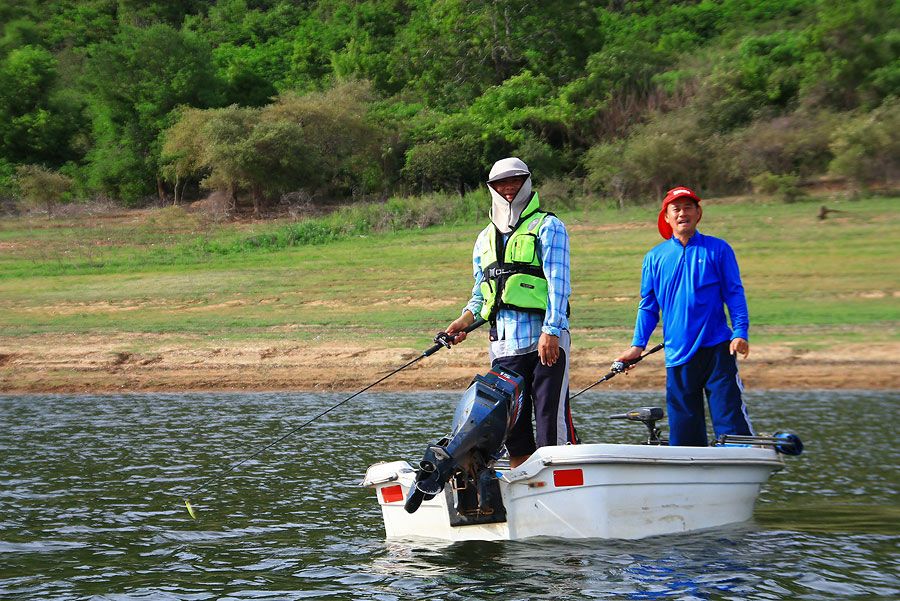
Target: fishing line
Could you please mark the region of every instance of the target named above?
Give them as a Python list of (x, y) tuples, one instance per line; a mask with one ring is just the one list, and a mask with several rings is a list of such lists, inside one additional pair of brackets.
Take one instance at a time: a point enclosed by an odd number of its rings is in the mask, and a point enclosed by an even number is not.
[(664, 344), (661, 343), (637, 358), (635, 359), (623, 362), (617, 361), (612, 364), (611, 369), (604, 377), (577, 393), (569, 397), (570, 401), (576, 397), (597, 385), (627, 370), (627, 368), (639, 362), (646, 357), (664, 348)]
[[(422, 354), (338, 403), (330, 407), (261, 448), (219, 473), (209, 478), (198, 487), (189, 493), (184, 499), (185, 505), (191, 517), (196, 519), (196, 515), (190, 502), (189, 497), (197, 494), (214, 481), (223, 477), (241, 465), (284, 440), (298, 431), (378, 384), (412, 365), (420, 360), (433, 354), (441, 348), (451, 348), (451, 338), (444, 332), (440, 332), (434, 339), (436, 344), (426, 350)], [(468, 333), (487, 322), (479, 317), (469, 326), (462, 331)]]

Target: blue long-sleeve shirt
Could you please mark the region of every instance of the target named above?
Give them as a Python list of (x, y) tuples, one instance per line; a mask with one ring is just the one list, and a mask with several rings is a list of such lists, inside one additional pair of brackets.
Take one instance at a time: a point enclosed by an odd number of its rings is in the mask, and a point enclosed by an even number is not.
[[(641, 296), (632, 345), (645, 348), (662, 312), (666, 363), (667, 367), (682, 365), (691, 359), (700, 347), (709, 347), (734, 338), (749, 339), (749, 320), (746, 300), (735, 255), (730, 246), (723, 240), (696, 232), (685, 246), (674, 236), (650, 250), (645, 257), (642, 266)], [(729, 328), (724, 309), (727, 305), (733, 329)]]

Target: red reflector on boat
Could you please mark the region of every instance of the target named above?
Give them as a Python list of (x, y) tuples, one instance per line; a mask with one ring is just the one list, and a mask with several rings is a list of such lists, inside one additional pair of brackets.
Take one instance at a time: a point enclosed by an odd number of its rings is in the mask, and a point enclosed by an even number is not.
[(393, 485), (381, 489), (383, 501), (386, 503), (390, 503), (404, 500), (402, 489), (401, 485)]
[(555, 470), (553, 475), (554, 477), (554, 485), (557, 487), (572, 486), (579, 486), (584, 484), (583, 472), (582, 469), (566, 469), (564, 470)]

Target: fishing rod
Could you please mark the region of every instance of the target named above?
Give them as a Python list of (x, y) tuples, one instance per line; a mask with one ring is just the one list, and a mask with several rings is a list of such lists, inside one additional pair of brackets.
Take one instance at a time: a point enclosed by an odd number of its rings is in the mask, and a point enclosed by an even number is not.
[(611, 369), (604, 377), (577, 393), (568, 398), (569, 400), (573, 399), (586, 391), (603, 382), (610, 379), (616, 375), (625, 371), (631, 366), (639, 362), (646, 357), (664, 348), (664, 344), (661, 343), (635, 359), (623, 362), (619, 361), (613, 362)]
[[(185, 505), (191, 517), (196, 519), (189, 497), (195, 495), (204, 489), (207, 485), (231, 472), (239, 466), (279, 443), (303, 428), (383, 381), (405, 369), (422, 359), (431, 355), (444, 347), (449, 349), (456, 335), (452, 338), (445, 332), (440, 332), (434, 338), (434, 345), (412, 360), (343, 400), (335, 404), (266, 445), (219, 473), (209, 478), (185, 497)], [(486, 321), (479, 316), (472, 324), (460, 331), (469, 333), (484, 324)]]

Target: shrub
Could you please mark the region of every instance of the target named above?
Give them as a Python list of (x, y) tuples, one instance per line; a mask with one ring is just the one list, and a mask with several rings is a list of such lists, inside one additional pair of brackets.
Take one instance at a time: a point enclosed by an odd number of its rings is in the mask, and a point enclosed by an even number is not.
[(67, 192), (73, 183), (72, 179), (64, 175), (39, 165), (23, 165), (16, 168), (18, 186), (21, 191), (23, 203), (35, 207), (42, 206), (46, 207), (48, 218), (52, 217), (53, 204), (63, 201)]
[(581, 182), (573, 178), (567, 177), (542, 180), (538, 186), (538, 190), (540, 194), (541, 207), (546, 210), (552, 211), (564, 209), (568, 210), (577, 208), (579, 204), (582, 188)]
[(753, 177), (751, 180), (755, 192), (775, 196), (787, 203), (795, 202), (806, 196), (805, 192), (799, 188), (799, 177), (792, 174), (775, 174), (766, 172)]
[(7, 159), (0, 158), (0, 197), (10, 197), (15, 196), (18, 188), (16, 177), (16, 173), (15, 166), (6, 160)]
[(863, 188), (872, 183), (890, 180), (900, 175), (900, 140), (896, 133), (900, 128), (900, 101), (896, 98), (889, 98), (879, 107), (870, 113), (860, 113), (834, 132), (831, 140), (830, 149), (834, 156), (829, 166), (829, 170), (832, 174), (844, 176), (859, 187)]
[(585, 184), (590, 191), (614, 198), (621, 208), (624, 204), (624, 199), (630, 195), (627, 189), (627, 179), (622, 158), (623, 151), (626, 143), (623, 139), (616, 141), (599, 143), (590, 148), (581, 159), (586, 172)]
[(806, 32), (780, 31), (771, 34), (744, 39), (737, 48), (726, 53), (712, 73), (705, 79), (693, 103), (705, 127), (714, 132), (727, 132), (746, 125), (761, 115), (777, 114), (790, 109), (796, 104), (804, 73), (802, 65), (809, 43)]
[(834, 113), (823, 112), (815, 114), (798, 113), (763, 121), (758, 121), (743, 129), (732, 133), (719, 135), (710, 139), (710, 179), (718, 189), (744, 186), (759, 174), (794, 175), (804, 178), (825, 172), (832, 155), (829, 145), (831, 134), (839, 118)]
[(685, 109), (664, 115), (655, 115), (649, 123), (634, 128), (631, 136), (627, 140), (597, 145), (588, 152), (584, 161), (589, 185), (594, 189), (610, 194), (622, 205), (625, 198), (634, 198), (652, 193), (660, 200), (667, 189), (679, 185), (701, 188), (708, 184), (708, 154), (703, 133), (694, 114)]
[(537, 179), (548, 178), (565, 173), (566, 156), (530, 132), (526, 132), (519, 143), (510, 155), (522, 158)]
[(152, 230), (162, 230), (167, 232), (182, 231), (192, 231), (198, 227), (200, 222), (197, 216), (187, 212), (182, 206), (168, 206), (160, 209), (153, 212), (148, 225)]
[(429, 141), (412, 147), (406, 154), (406, 163), (400, 173), (416, 192), (427, 193), (434, 191), (457, 191), (460, 195), (464, 194), (466, 187), (474, 185), (482, 169), (481, 154), (481, 144), (474, 135), (466, 135), (461, 138), (437, 141)]
[(176, 191), (188, 178), (204, 176), (202, 185), (222, 191), (235, 203), (239, 192), (247, 189), (252, 195), (255, 216), (259, 216), (269, 198), (279, 197), (288, 191), (302, 189), (310, 193), (319, 190), (356, 191), (379, 185), (382, 177), (377, 160), (380, 132), (367, 118), (367, 108), (371, 100), (368, 84), (348, 82), (324, 92), (316, 92), (303, 95), (285, 92), (272, 103), (260, 109), (231, 106), (219, 109), (179, 109), (178, 120), (162, 134), (162, 175), (176, 184)]

